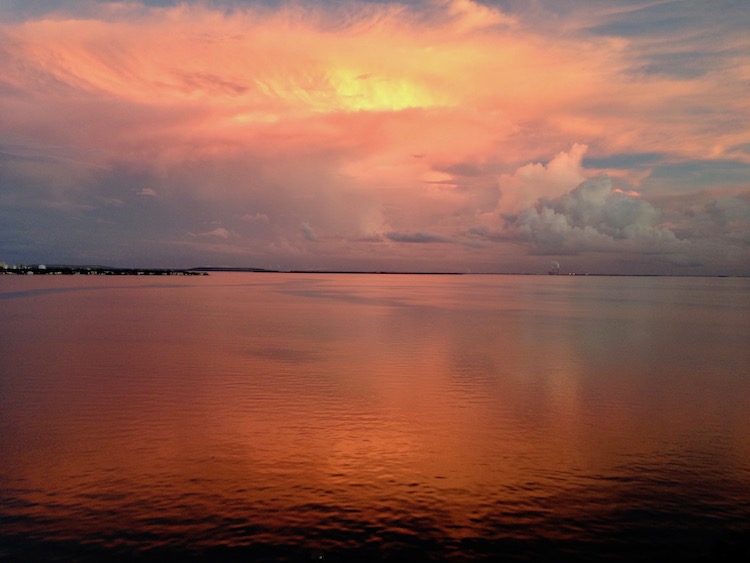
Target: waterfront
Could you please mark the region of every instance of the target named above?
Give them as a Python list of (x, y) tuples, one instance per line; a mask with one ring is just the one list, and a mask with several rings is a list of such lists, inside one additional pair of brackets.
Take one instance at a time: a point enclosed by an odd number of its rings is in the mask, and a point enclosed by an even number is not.
[(0, 386), (0, 557), (15, 560), (82, 560), (148, 558), (259, 560), (423, 560), (594, 561), (696, 561), (741, 554), (750, 532), (750, 374), (750, 280), (734, 278), (624, 278), (548, 276), (447, 276), (215, 273), (201, 278), (7, 277), (0, 280), (0, 352), (3, 368)]
[(14, 265), (10, 267), (0, 262), (0, 275), (101, 275), (110, 276), (117, 275), (121, 276), (132, 275), (144, 276), (167, 275), (177, 276), (194, 275), (208, 275), (207, 272), (194, 270), (154, 268), (119, 268), (103, 266), (91, 266), (69, 265), (56, 266), (38, 265)]

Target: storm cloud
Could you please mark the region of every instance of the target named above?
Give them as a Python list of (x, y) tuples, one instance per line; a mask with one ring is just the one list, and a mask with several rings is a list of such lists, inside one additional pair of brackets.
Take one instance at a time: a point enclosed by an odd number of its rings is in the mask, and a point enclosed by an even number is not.
[(212, 265), (377, 270), (543, 271), (549, 265), (538, 254), (564, 254), (567, 263), (591, 271), (672, 272), (670, 264), (685, 264), (684, 273), (750, 273), (747, 208), (750, 189), (750, 109), (747, 105), (750, 13), (737, 3), (716, 10), (634, 1), (624, 8), (573, 0), (561, 14), (558, 2), (483, 2), (463, 0), (308, 2), (223, 1), (205, 2), (7, 2), (0, 8), (0, 259), (10, 263), (75, 262), (154, 266)]

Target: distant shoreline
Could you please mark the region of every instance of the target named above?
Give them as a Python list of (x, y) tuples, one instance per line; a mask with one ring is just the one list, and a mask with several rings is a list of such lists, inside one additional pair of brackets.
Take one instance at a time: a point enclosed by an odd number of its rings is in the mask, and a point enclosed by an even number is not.
[(210, 275), (206, 272), (193, 270), (179, 269), (147, 268), (120, 268), (97, 266), (47, 266), (40, 265), (36, 266), (17, 266), (0, 269), (0, 275), (120, 275), (143, 276), (153, 276), (157, 275), (166, 276), (205, 276)]
[(376, 270), (367, 271), (361, 270), (333, 270), (329, 269), (309, 270), (281, 270), (245, 267), (197, 267), (187, 270), (192, 272), (265, 273), (306, 274), (386, 275), (447, 275), (452, 276), (469, 275), (512, 276), (577, 277), (691, 277), (714, 278), (745, 278), (750, 276), (725, 274), (656, 274), (638, 273), (630, 274), (608, 273), (567, 273), (551, 274), (547, 272), (457, 272), (435, 271), (398, 271)]

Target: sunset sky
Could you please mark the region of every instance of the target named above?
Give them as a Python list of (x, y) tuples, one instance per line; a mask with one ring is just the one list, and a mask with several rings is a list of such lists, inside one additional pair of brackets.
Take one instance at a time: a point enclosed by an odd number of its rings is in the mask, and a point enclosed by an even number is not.
[(150, 267), (235, 266), (289, 269), (393, 270), (480, 272), (545, 272), (557, 260), (565, 273), (750, 274), (750, 6), (746, 0), (688, 1), (607, 0), (223, 1), (4, 1), (0, 2), (0, 260), (10, 263), (76, 263)]

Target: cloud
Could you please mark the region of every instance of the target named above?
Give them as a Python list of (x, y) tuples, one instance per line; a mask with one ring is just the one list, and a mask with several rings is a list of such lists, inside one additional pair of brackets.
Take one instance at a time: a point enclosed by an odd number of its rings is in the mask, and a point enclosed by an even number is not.
[(584, 182), (568, 193), (553, 199), (543, 198), (533, 207), (523, 211), (510, 221), (510, 227), (521, 239), (530, 244), (534, 252), (545, 254), (575, 254), (588, 251), (606, 252), (668, 253), (677, 250), (680, 244), (685, 244), (671, 230), (660, 226), (661, 212), (648, 202), (613, 188), (611, 179), (607, 177), (598, 177)]
[(750, 250), (750, 190), (733, 194), (718, 194), (711, 192), (701, 193), (665, 201), (670, 208), (669, 219), (673, 229), (679, 236), (706, 243), (711, 242), (725, 249), (733, 246)]
[(246, 213), (240, 218), (244, 221), (250, 223), (269, 223), (269, 219), (267, 215), (263, 213)]
[(726, 197), (714, 201), (704, 207), (705, 213), (710, 216), (718, 231), (724, 236), (730, 239), (747, 243), (750, 243), (750, 204), (747, 200), (750, 193), (745, 193), (745, 200), (738, 197)]
[(382, 243), (384, 239), (382, 235), (375, 233), (370, 233), (372, 234), (367, 234), (359, 236), (354, 237), (350, 239), (352, 242), (371, 243)]
[(313, 228), (307, 223), (302, 223), (301, 227), (305, 240), (310, 241), (317, 241), (318, 238)]
[(518, 21), (513, 17), (503, 13), (494, 7), (484, 5), (471, 0), (433, 0), (434, 4), (445, 9), (454, 21), (457, 29), (464, 33), (468, 33), (498, 25), (509, 26), (517, 25)]
[(392, 241), (402, 243), (448, 243), (453, 242), (448, 238), (437, 234), (425, 232), (390, 232), (385, 233), (385, 237)]
[(502, 195), (499, 205), (504, 212), (516, 212), (532, 205), (540, 198), (554, 198), (566, 193), (579, 184), (584, 180), (582, 161), (588, 147), (582, 144), (574, 144), (568, 152), (560, 152), (546, 164), (538, 163), (530, 163), (520, 167), (511, 175), (504, 175), (499, 178), (499, 184)]
[(210, 231), (198, 233), (196, 236), (203, 237), (225, 239), (229, 239), (233, 237), (232, 232), (225, 228), (221, 227), (218, 227)]
[[(750, 113), (747, 100), (748, 41), (741, 6), (712, 11), (691, 7), (690, 18), (676, 18), (676, 3), (596, 4), (581, 1), (496, 3), (468, 0), (422, 0), (414, 2), (185, 2), (54, 2), (49, 7), (15, 0), (0, 7), (0, 230), (13, 235), (0, 241), (0, 252), (13, 262), (52, 262), (107, 250), (128, 261), (160, 259), (179, 249), (180, 260), (208, 262), (214, 253), (240, 263), (260, 261), (296, 268), (299, 260), (345, 267), (370, 261), (440, 270), (443, 263), (474, 263), (473, 269), (516, 269), (527, 263), (526, 251), (644, 253), (689, 248), (703, 260), (723, 245), (734, 249), (726, 264), (745, 264), (744, 195), (750, 156)], [(574, 188), (601, 172), (608, 174), (623, 193)], [(719, 198), (673, 199), (727, 187), (738, 201)], [(454, 242), (449, 255), (441, 245), (429, 242)], [(714, 33), (695, 33), (709, 22)], [(691, 52), (707, 55), (688, 63)]]

